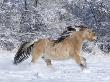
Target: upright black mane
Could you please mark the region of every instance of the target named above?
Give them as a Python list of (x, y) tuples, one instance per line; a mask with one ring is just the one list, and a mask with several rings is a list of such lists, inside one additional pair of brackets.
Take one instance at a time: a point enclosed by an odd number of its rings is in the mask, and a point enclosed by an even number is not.
[(89, 28), (89, 26), (83, 25), (78, 25), (80, 26), (76, 26), (74, 27), (79, 27), (81, 29), (78, 31), (83, 31), (88, 28)]
[(58, 43), (63, 41), (64, 39), (70, 35), (70, 33), (76, 31), (76, 29), (74, 28), (71, 27), (73, 26), (69, 26), (65, 28), (67, 29), (62, 33), (61, 33), (60, 37), (56, 40), (55, 41), (54, 43)]

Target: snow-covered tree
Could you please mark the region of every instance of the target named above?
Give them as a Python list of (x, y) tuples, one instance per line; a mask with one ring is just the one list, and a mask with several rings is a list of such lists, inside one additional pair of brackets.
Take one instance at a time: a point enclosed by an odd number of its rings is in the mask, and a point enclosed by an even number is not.
[(98, 38), (97, 43), (100, 49), (104, 51), (105, 52), (109, 52), (110, 50), (110, 7), (110, 1), (108, 0), (1, 0), (0, 5), (0, 39), (1, 37), (0, 44), (1, 48), (9, 50), (12, 50), (17, 47), (15, 46), (17, 45), (24, 41), (31, 41), (37, 38), (50, 37), (54, 39), (58, 38), (60, 33), (68, 26), (72, 26), (77, 25), (84, 24), (88, 25), (93, 28), (97, 33)]

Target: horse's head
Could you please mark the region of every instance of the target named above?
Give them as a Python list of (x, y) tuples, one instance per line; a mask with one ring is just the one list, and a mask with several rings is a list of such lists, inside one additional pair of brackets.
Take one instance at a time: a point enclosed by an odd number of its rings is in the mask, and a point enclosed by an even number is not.
[(91, 29), (87, 28), (83, 28), (83, 30), (82, 30), (84, 33), (84, 38), (87, 40), (92, 41), (96, 40), (97, 36), (96, 38), (96, 33)]

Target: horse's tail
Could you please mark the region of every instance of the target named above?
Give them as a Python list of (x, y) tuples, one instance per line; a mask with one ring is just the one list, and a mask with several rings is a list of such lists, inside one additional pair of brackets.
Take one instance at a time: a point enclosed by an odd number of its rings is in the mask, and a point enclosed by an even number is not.
[(25, 42), (22, 44), (21, 45), (16, 54), (14, 58), (14, 64), (16, 64), (20, 63), (25, 60), (28, 59), (31, 53), (31, 51), (33, 47), (34, 43), (29, 42)]

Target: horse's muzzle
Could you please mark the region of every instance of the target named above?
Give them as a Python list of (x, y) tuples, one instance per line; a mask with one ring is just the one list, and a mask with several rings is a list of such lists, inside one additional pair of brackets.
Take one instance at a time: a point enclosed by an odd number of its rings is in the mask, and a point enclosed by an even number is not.
[(90, 37), (89, 41), (94, 41), (98, 38), (95, 36), (91, 38)]
[(97, 38), (97, 36), (95, 36), (94, 35), (93, 40), (96, 40)]

